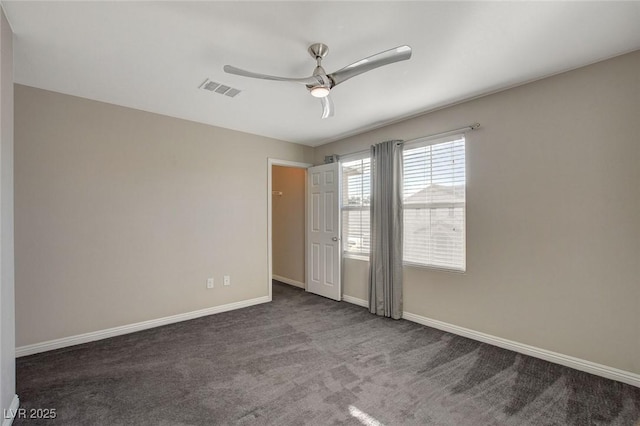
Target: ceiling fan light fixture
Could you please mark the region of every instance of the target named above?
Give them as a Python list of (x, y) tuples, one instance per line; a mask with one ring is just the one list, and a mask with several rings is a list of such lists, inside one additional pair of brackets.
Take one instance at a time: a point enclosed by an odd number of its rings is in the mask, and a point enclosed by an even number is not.
[(329, 87), (323, 86), (317, 86), (312, 88), (311, 87), (310, 93), (311, 91), (311, 95), (317, 98), (323, 98), (329, 95), (330, 91)]

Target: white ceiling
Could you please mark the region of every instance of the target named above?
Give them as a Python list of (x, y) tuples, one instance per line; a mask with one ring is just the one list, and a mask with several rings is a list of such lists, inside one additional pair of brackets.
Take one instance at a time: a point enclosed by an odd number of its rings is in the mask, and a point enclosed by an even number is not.
[[(245, 2), (2, 2), (15, 34), (15, 79), (17, 83), (298, 143), (315, 146), (443, 106), (640, 49), (640, 2)], [(333, 118), (321, 120), (321, 104), (300, 85), (244, 78), (223, 73), (224, 63), (256, 72), (282, 76), (309, 77), (315, 65), (305, 49), (313, 42), (325, 42), (331, 51), (322, 64), (330, 73), (359, 59), (405, 43), (413, 47), (413, 59), (383, 67), (349, 80), (331, 91), (337, 114)], [(234, 99), (197, 89), (206, 78), (243, 90)]]

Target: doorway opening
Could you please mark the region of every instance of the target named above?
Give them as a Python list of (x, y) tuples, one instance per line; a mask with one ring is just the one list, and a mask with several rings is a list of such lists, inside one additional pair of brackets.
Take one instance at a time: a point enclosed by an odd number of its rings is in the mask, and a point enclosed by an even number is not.
[(306, 212), (306, 198), (307, 170), (312, 164), (273, 159), (269, 158), (268, 163), (268, 290), (270, 301), (273, 296), (272, 280), (276, 280), (287, 284), (306, 289), (306, 227), (307, 223)]

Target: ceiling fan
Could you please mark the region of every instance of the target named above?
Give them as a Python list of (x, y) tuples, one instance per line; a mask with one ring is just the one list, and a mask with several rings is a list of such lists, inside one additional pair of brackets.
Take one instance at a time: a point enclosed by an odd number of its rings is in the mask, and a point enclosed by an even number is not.
[(320, 98), (323, 110), (322, 119), (333, 116), (334, 112), (333, 104), (329, 96), (330, 91), (339, 84), (353, 77), (382, 66), (396, 62), (410, 59), (412, 52), (411, 48), (406, 45), (399, 46), (368, 57), (355, 62), (331, 74), (327, 74), (321, 65), (321, 61), (328, 53), (329, 49), (324, 43), (315, 43), (308, 47), (308, 52), (316, 61), (316, 67), (311, 76), (306, 78), (292, 78), (272, 76), (248, 71), (226, 64), (223, 69), (227, 73), (241, 76), (268, 80), (283, 81), (304, 84), (314, 97)]

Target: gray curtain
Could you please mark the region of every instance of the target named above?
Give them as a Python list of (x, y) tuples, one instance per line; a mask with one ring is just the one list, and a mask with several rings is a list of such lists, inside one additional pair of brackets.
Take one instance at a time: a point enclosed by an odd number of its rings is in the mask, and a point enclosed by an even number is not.
[(371, 313), (396, 319), (401, 318), (403, 309), (402, 296), (403, 217), (402, 198), (403, 165), (402, 146), (402, 141), (388, 141), (371, 146), (371, 247), (369, 267), (369, 307)]

